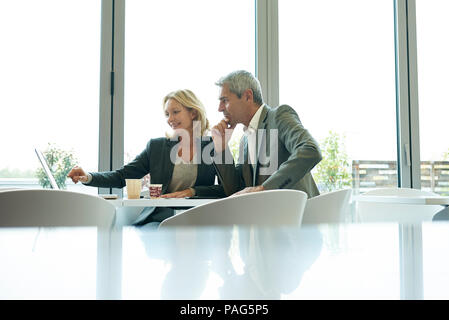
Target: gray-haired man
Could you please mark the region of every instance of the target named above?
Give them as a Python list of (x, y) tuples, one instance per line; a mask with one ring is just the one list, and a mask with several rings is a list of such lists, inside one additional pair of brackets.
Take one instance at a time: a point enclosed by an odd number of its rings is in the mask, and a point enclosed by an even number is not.
[[(316, 164), (320, 162), (322, 158), (318, 143), (302, 125), (296, 112), (289, 105), (282, 105), (274, 109), (264, 103), (260, 83), (251, 73), (243, 70), (233, 72), (222, 78), (216, 83), (220, 88), (218, 111), (223, 113), (224, 119), (212, 128), (212, 135), (215, 147), (214, 165), (227, 195), (275, 189), (294, 189), (306, 192), (310, 198), (320, 194), (310, 172)], [(243, 123), (245, 133), (240, 142), (240, 155), (238, 163), (234, 165), (230, 151), (227, 146), (233, 130), (238, 123)]]

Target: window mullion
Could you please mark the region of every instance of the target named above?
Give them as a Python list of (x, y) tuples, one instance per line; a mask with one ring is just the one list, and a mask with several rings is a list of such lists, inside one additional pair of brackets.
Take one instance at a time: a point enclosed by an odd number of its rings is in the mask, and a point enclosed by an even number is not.
[(256, 0), (256, 75), (261, 84), (265, 102), (271, 106), (276, 107), (279, 103), (279, 56), (278, 33), (278, 0)]

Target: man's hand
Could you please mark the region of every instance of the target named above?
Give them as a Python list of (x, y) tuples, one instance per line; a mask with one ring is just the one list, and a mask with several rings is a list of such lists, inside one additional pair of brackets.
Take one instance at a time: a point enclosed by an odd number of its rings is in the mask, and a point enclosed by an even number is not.
[(212, 127), (211, 132), (214, 144), (215, 152), (219, 153), (226, 149), (226, 147), (231, 137), (236, 124), (231, 125), (228, 118), (226, 118), (226, 117), (222, 120), (216, 125)]
[(80, 167), (76, 166), (75, 167), (71, 169), (72, 170), (68, 173), (67, 177), (71, 178), (71, 179), (75, 184), (79, 182), (79, 181), (84, 182), (86, 182), (88, 179), (86, 172)]
[(260, 186), (252, 187), (247, 187), (244, 189), (231, 195), (231, 197), (234, 196), (248, 193), (255, 192), (264, 191), (265, 189), (261, 184)]
[(161, 198), (181, 198), (192, 197), (193, 195), (191, 189), (186, 189), (184, 190), (175, 192), (162, 195)]

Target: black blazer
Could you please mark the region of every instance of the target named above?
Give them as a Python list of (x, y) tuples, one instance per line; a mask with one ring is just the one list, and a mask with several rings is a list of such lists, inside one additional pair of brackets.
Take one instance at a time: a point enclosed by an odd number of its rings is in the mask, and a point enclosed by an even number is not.
[[(151, 178), (151, 183), (163, 185), (161, 193), (165, 194), (172, 177), (174, 166), (170, 158), (170, 152), (177, 152), (177, 146), (178, 141), (173, 141), (167, 138), (156, 138), (149, 141), (146, 147), (133, 161), (114, 171), (104, 172), (91, 172), (92, 178), (91, 182), (85, 185), (99, 187), (112, 188), (121, 188), (126, 186), (125, 179), (141, 178), (150, 172)], [(197, 141), (197, 145), (201, 145), (201, 152), (196, 153), (196, 162), (198, 165), (197, 178), (193, 188), (195, 189), (196, 195), (200, 197), (204, 196), (221, 198), (226, 196), (222, 185), (214, 185), (215, 181), (216, 172), (212, 164), (211, 154), (213, 154), (213, 143), (211, 137), (201, 137), (202, 142)], [(162, 207), (146, 207), (140, 214), (133, 224), (138, 226), (153, 222), (160, 222), (174, 215), (174, 208)]]
[[(166, 193), (167, 189), (172, 177), (174, 166), (170, 158), (170, 153), (173, 148), (177, 148), (178, 141), (173, 141), (167, 138), (156, 138), (151, 140), (147, 143), (146, 147), (133, 161), (114, 171), (102, 172), (91, 172), (92, 178), (91, 182), (85, 185), (98, 187), (113, 188), (122, 188), (126, 186), (125, 179), (141, 178), (150, 172), (152, 184), (162, 184), (162, 194)], [(197, 141), (199, 146), (201, 142), (201, 151), (196, 153), (196, 161), (198, 164), (198, 172), (194, 187), (197, 196), (217, 197), (226, 197), (222, 185), (214, 185), (215, 181), (216, 172), (213, 166), (210, 156), (213, 151), (213, 143), (211, 137), (202, 137), (202, 142)]]

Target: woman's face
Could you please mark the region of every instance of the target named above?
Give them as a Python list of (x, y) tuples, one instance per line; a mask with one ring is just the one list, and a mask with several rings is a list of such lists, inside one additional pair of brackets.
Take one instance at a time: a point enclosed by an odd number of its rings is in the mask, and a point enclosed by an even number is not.
[(190, 131), (194, 130), (193, 129), (193, 120), (195, 117), (195, 112), (188, 109), (174, 99), (168, 99), (165, 105), (165, 114), (167, 121), (168, 125), (175, 131), (182, 129)]

